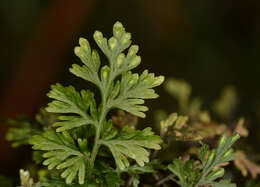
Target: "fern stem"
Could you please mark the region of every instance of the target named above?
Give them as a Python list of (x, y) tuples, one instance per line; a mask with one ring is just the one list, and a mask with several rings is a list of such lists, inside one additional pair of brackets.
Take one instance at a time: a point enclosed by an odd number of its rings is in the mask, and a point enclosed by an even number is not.
[(103, 125), (106, 113), (104, 109), (104, 107), (102, 107), (102, 112), (99, 123), (96, 129), (96, 133), (94, 143), (93, 149), (91, 154), (90, 163), (90, 169), (88, 173), (88, 177), (89, 179), (91, 175), (93, 170), (95, 161), (98, 151), (100, 147), (99, 141), (101, 132), (102, 126)]
[(99, 139), (100, 137), (100, 133), (101, 129), (100, 126), (99, 126), (96, 131), (95, 142), (94, 140), (94, 145), (91, 156), (90, 163), (90, 169), (88, 173), (89, 177), (91, 176), (93, 168), (94, 168), (94, 165), (95, 159), (97, 155), (100, 145), (101, 144), (98, 144)]
[(220, 158), (216, 156), (216, 157), (212, 163), (206, 168), (203, 169), (203, 171), (202, 175), (199, 180), (195, 186), (196, 187), (198, 187), (200, 185), (201, 181), (205, 180), (204, 179), (208, 174), (214, 167), (214, 165), (215, 167), (219, 159)]
[(101, 109), (101, 113), (96, 131), (94, 143), (93, 149), (91, 154), (90, 163), (90, 169), (88, 173), (88, 178), (90, 178), (93, 171), (95, 160), (98, 153), (100, 147), (100, 143), (99, 142), (102, 128), (105, 118), (106, 115), (108, 110), (106, 104), (107, 99), (108, 91), (115, 77), (111, 74), (109, 77), (109, 80), (107, 85), (104, 89), (104, 90), (101, 89), (102, 96)]
[(166, 182), (170, 180), (172, 180), (176, 182), (176, 180), (174, 180), (175, 175), (173, 174), (171, 174), (162, 179), (158, 181), (155, 185), (156, 186), (160, 186), (164, 184)]

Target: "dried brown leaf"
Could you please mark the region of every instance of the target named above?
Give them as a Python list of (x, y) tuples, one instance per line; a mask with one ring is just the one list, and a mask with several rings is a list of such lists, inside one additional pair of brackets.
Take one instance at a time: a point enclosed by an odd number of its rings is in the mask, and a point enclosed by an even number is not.
[(247, 159), (247, 158), (244, 152), (242, 151), (237, 151), (236, 154), (236, 159), (234, 161), (235, 166), (240, 170), (243, 176), (248, 176), (248, 171), (254, 179), (256, 178), (259, 173), (260, 175), (260, 165), (257, 164)]
[(227, 166), (229, 163), (230, 162), (226, 162), (219, 164), (214, 167), (213, 169), (214, 171), (218, 169), (219, 168)]
[(197, 130), (191, 127), (185, 127), (187, 128), (183, 128), (179, 130), (175, 129), (174, 130), (174, 139), (178, 141), (198, 141), (203, 139), (201, 135), (199, 134)]
[(225, 124), (220, 124), (213, 122), (209, 122), (211, 123), (194, 123), (193, 126), (200, 134), (203, 138), (213, 138), (218, 135), (220, 135), (224, 133), (228, 135), (231, 135), (232, 133), (227, 127)]
[(245, 126), (244, 125), (244, 118), (241, 118), (238, 122), (237, 126), (236, 127), (235, 132), (237, 132), (240, 136), (245, 137), (247, 137), (249, 133)]
[(112, 116), (112, 119), (115, 124), (120, 128), (123, 128), (125, 126), (130, 126), (135, 128), (138, 122), (138, 117), (135, 116), (131, 114), (125, 112), (121, 110), (118, 110), (117, 114), (116, 116)]

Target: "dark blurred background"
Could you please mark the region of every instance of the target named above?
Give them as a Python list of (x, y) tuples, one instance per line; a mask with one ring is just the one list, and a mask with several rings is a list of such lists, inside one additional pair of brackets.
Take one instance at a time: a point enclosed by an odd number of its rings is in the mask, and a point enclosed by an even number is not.
[[(222, 88), (227, 85), (232, 85), (237, 89), (240, 99), (240, 104), (238, 115), (247, 117), (250, 121), (251, 141), (258, 145), (260, 107), (260, 0), (238, 0), (234, 1), (218, 0), (198, 0), (194, 1), (180, 0), (129, 0), (122, 1), (116, 0), (112, 1), (98, 0), (28, 0), (24, 1), (18, 0), (1, 0), (0, 11), (0, 56), (1, 60), (0, 73), (0, 112), (2, 120), (0, 126), (0, 174), (16, 176), (19, 168), (23, 167), (24, 161), (30, 158), (30, 154), (24, 148), (16, 150), (11, 149), (9, 144), (3, 140), (7, 128), (4, 124), (5, 118), (14, 118), (18, 115), (25, 114), (33, 116), (38, 112), (40, 107), (45, 106), (47, 101), (46, 94), (51, 83), (60, 82), (66, 85), (73, 84), (80, 87), (86, 86), (83, 81), (73, 77), (68, 71), (68, 67), (73, 63), (80, 62), (73, 53), (73, 48), (77, 44), (79, 36), (87, 37), (94, 48), (98, 47), (93, 43), (92, 34), (96, 29), (100, 30), (107, 36), (112, 36), (112, 26), (117, 19), (124, 24), (127, 30), (132, 33), (134, 43), (140, 45), (140, 54), (142, 58), (142, 63), (137, 71), (147, 68), (159, 75), (187, 80), (193, 87), (193, 94), (202, 98), (207, 104), (218, 97)], [(161, 108), (174, 112), (175, 106), (172, 98), (167, 95), (162, 88), (158, 90), (161, 95), (159, 99), (147, 102), (154, 109)], [(148, 113), (148, 122), (152, 122), (153, 113), (151, 109)]]

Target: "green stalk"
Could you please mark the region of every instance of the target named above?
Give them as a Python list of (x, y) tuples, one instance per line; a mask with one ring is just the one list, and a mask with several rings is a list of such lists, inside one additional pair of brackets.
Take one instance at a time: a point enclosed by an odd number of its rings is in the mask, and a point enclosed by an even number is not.
[(101, 144), (99, 143), (101, 132), (102, 127), (105, 119), (105, 117), (108, 111), (108, 109), (106, 105), (107, 94), (112, 82), (114, 79), (114, 77), (111, 72), (108, 83), (103, 92), (103, 91), (101, 88), (100, 90), (102, 94), (101, 110), (101, 113), (98, 124), (96, 127), (96, 131), (94, 143), (93, 149), (91, 154), (90, 163), (90, 169), (88, 173), (88, 178), (90, 178), (93, 171), (95, 160), (99, 150)]

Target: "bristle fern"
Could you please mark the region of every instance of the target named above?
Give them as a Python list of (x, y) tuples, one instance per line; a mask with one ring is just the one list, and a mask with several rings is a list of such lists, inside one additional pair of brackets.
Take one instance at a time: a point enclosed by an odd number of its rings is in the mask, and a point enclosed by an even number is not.
[(208, 145), (203, 143), (198, 156), (199, 156), (200, 164), (198, 165), (195, 160), (189, 160), (184, 163), (180, 158), (174, 160), (172, 164), (168, 165), (168, 169), (177, 176), (178, 180), (173, 179), (181, 186), (184, 187), (191, 187), (210, 186), (215, 187), (219, 186), (224, 187), (236, 187), (236, 185), (231, 183), (227, 180), (216, 181), (216, 179), (223, 177), (224, 173), (224, 169), (221, 164), (231, 161), (235, 159), (235, 154), (232, 148), (231, 149), (232, 144), (238, 140), (239, 136), (238, 134), (234, 134), (228, 138), (224, 134), (219, 141), (218, 147), (210, 151)]
[[(160, 85), (164, 80), (164, 76), (157, 76), (145, 70), (140, 74), (130, 72), (141, 63), (141, 58), (137, 54), (139, 47), (131, 44), (131, 34), (127, 32), (120, 22), (115, 22), (113, 29), (113, 37), (106, 39), (101, 32), (97, 31), (93, 34), (95, 41), (108, 60), (106, 65), (102, 64), (97, 50), (91, 49), (88, 41), (83, 38), (79, 38), (79, 46), (75, 47), (75, 53), (84, 65), (73, 64), (69, 70), (73, 74), (93, 84), (98, 88), (100, 95), (95, 95), (90, 89), (78, 91), (72, 86), (64, 86), (59, 83), (52, 85), (48, 97), (53, 99), (35, 120), (29, 120), (24, 118), (19, 121), (9, 121), (9, 125), (14, 125), (6, 135), (7, 140), (13, 141), (13, 146), (20, 146), (30, 143), (34, 149), (33, 158), (36, 163), (41, 163), (48, 168), (38, 168), (38, 173), (34, 172), (31, 176), (38, 178), (39, 182), (35, 183), (28, 172), (20, 169), (21, 187), (119, 187), (123, 185), (127, 187), (150, 186), (169, 186), (174, 182), (183, 187), (199, 187), (203, 186), (222, 187), (235, 187), (236, 185), (226, 180), (220, 180), (224, 173), (223, 164), (234, 159), (235, 155), (231, 146), (240, 136), (234, 133), (231, 137), (222, 136), (216, 149), (210, 150), (208, 145), (203, 144), (198, 155), (199, 161), (192, 160), (187, 153), (185, 159), (165, 160), (159, 155), (164, 152), (168, 154), (171, 142), (176, 141), (188, 142), (201, 140), (203, 137), (196, 133), (190, 124), (188, 116), (179, 115), (175, 113), (171, 114), (168, 119), (160, 121), (160, 136), (155, 135), (150, 127), (140, 130), (136, 130), (134, 125), (128, 124), (130, 115), (135, 115), (135, 124), (138, 117), (144, 118), (148, 109), (144, 104), (144, 99), (150, 99), (158, 97), (153, 88)], [(173, 84), (166, 84), (172, 89), (172, 94), (177, 96), (183, 112), (188, 111), (190, 88), (187, 84), (179, 83), (173, 80)], [(131, 114), (110, 117), (113, 112), (109, 113), (112, 109), (118, 109), (123, 113), (127, 112)], [(151, 176), (147, 181), (143, 174), (148, 174)], [(7, 184), (8, 182), (6, 178), (2, 183)], [(162, 145), (162, 139), (166, 142)], [(119, 118), (126, 118), (125, 121)]]
[[(108, 64), (101, 67), (100, 57), (97, 51), (91, 49), (88, 41), (84, 38), (80, 38), (78, 47), (75, 47), (75, 53), (82, 61), (84, 65), (73, 64), (69, 71), (75, 75), (92, 83), (98, 87), (101, 97), (101, 102), (98, 106), (93, 93), (89, 90), (82, 90), (79, 92), (72, 86), (65, 87), (60, 84), (53, 85), (48, 95), (53, 101), (47, 105), (46, 111), (60, 114), (57, 122), (53, 125), (56, 129), (47, 129), (43, 134), (33, 136), (30, 142), (35, 150), (40, 150), (45, 152), (42, 156), (45, 158), (44, 165), (48, 165), (48, 169), (62, 170), (60, 177), (65, 178), (67, 184), (75, 183), (77, 177), (77, 183), (84, 184), (91, 179), (95, 168), (96, 159), (102, 145), (106, 147), (111, 151), (114, 158), (116, 166), (121, 170), (130, 166), (129, 158), (133, 159), (142, 167), (145, 163), (149, 162), (149, 153), (148, 149), (160, 149), (161, 139), (152, 132), (150, 128), (142, 130), (135, 130), (127, 127), (119, 131), (114, 129), (112, 121), (108, 119), (107, 115), (109, 111), (115, 108), (121, 109), (140, 117), (145, 117), (144, 112), (149, 109), (144, 105), (144, 99), (149, 99), (158, 97), (153, 88), (160, 85), (164, 80), (163, 76), (156, 76), (146, 70), (140, 75), (129, 71), (140, 65), (141, 59), (137, 54), (138, 50), (138, 45), (131, 45), (131, 34), (127, 32), (120, 22), (115, 22), (113, 29), (113, 36), (109, 39), (105, 38), (101, 32), (97, 31), (94, 34), (94, 39), (98, 46), (108, 59)], [(87, 137), (83, 139), (72, 135), (74, 129), (84, 127), (89, 125), (93, 126), (95, 130), (93, 146), (89, 142), (93, 141)], [(126, 54), (123, 51), (129, 48)]]

